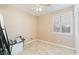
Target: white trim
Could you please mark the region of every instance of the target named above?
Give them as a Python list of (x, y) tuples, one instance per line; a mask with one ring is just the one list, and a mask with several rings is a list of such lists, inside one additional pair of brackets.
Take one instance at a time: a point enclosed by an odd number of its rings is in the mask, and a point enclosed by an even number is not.
[(34, 40), (26, 41), (24, 43), (24, 50), (27, 46), (27, 45), (31, 43), (36, 41), (36, 39), (32, 39)]
[(75, 5), (74, 11), (75, 23), (75, 42), (76, 54), (79, 54), (79, 5)]
[(45, 40), (38, 39), (38, 41), (40, 41), (44, 43), (53, 45), (65, 48), (73, 50), (75, 50), (75, 48), (70, 47), (63, 45), (55, 43), (49, 42)]
[(25, 43), (28, 44), (29, 44), (35, 41), (36, 41), (36, 39), (32, 39), (34, 40), (31, 40)]
[(69, 49), (74, 50), (76, 49), (74, 48), (63, 45), (55, 43), (49, 42), (45, 40), (39, 39), (35, 39), (30, 41), (29, 41), (24, 44), (26, 45), (36, 41), (40, 41), (44, 43), (57, 46)]

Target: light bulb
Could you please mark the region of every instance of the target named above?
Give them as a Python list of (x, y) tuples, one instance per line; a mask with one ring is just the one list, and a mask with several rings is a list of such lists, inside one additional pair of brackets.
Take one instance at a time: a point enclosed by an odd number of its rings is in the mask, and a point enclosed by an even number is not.
[(37, 13), (39, 10), (37, 7), (36, 9)]
[(38, 8), (38, 9), (41, 13), (42, 9), (42, 8)]
[(42, 8), (37, 8), (35, 9), (37, 12), (41, 12), (42, 10)]

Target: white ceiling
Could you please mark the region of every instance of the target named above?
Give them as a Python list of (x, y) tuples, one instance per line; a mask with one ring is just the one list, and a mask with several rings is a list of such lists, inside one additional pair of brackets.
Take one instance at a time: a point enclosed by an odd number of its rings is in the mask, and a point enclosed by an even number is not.
[(21, 10), (29, 13), (35, 16), (39, 16), (42, 15), (53, 12), (57, 10), (65, 8), (71, 6), (70, 4), (50, 4), (52, 5), (47, 8), (43, 9), (44, 10), (40, 12), (36, 12), (32, 9), (36, 6), (33, 4), (18, 4), (20, 5), (16, 4), (15, 6), (17, 6), (15, 7)]

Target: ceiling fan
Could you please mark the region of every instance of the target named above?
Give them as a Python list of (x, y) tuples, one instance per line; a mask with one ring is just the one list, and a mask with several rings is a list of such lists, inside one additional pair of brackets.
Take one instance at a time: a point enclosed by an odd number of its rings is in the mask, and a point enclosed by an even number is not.
[(51, 4), (34, 4), (34, 6), (33, 10), (37, 12), (41, 12), (42, 10), (51, 6)]

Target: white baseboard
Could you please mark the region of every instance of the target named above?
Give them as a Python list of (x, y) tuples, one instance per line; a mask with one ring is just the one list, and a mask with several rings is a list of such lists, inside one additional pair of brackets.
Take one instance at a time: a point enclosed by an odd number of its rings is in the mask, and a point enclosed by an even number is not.
[(63, 45), (55, 43), (49, 42), (45, 40), (39, 39), (36, 39), (29, 41), (25, 43), (26, 45), (36, 41), (40, 41), (44, 43), (53, 45), (65, 48), (70, 49), (75, 51), (75, 48), (70, 47)]
[(32, 44), (31, 43), (36, 41), (36, 39), (35, 39), (28, 41), (24, 42), (24, 50), (26, 48), (28, 44)]
[(41, 42), (53, 45), (65, 48), (70, 49), (75, 51), (75, 48), (70, 47), (63, 45), (55, 43), (49, 42), (44, 40), (38, 39), (38, 41), (42, 41)]
[(29, 44), (35, 41), (36, 41), (36, 39), (32, 39), (34, 40), (31, 40), (25, 43), (25, 44)]

